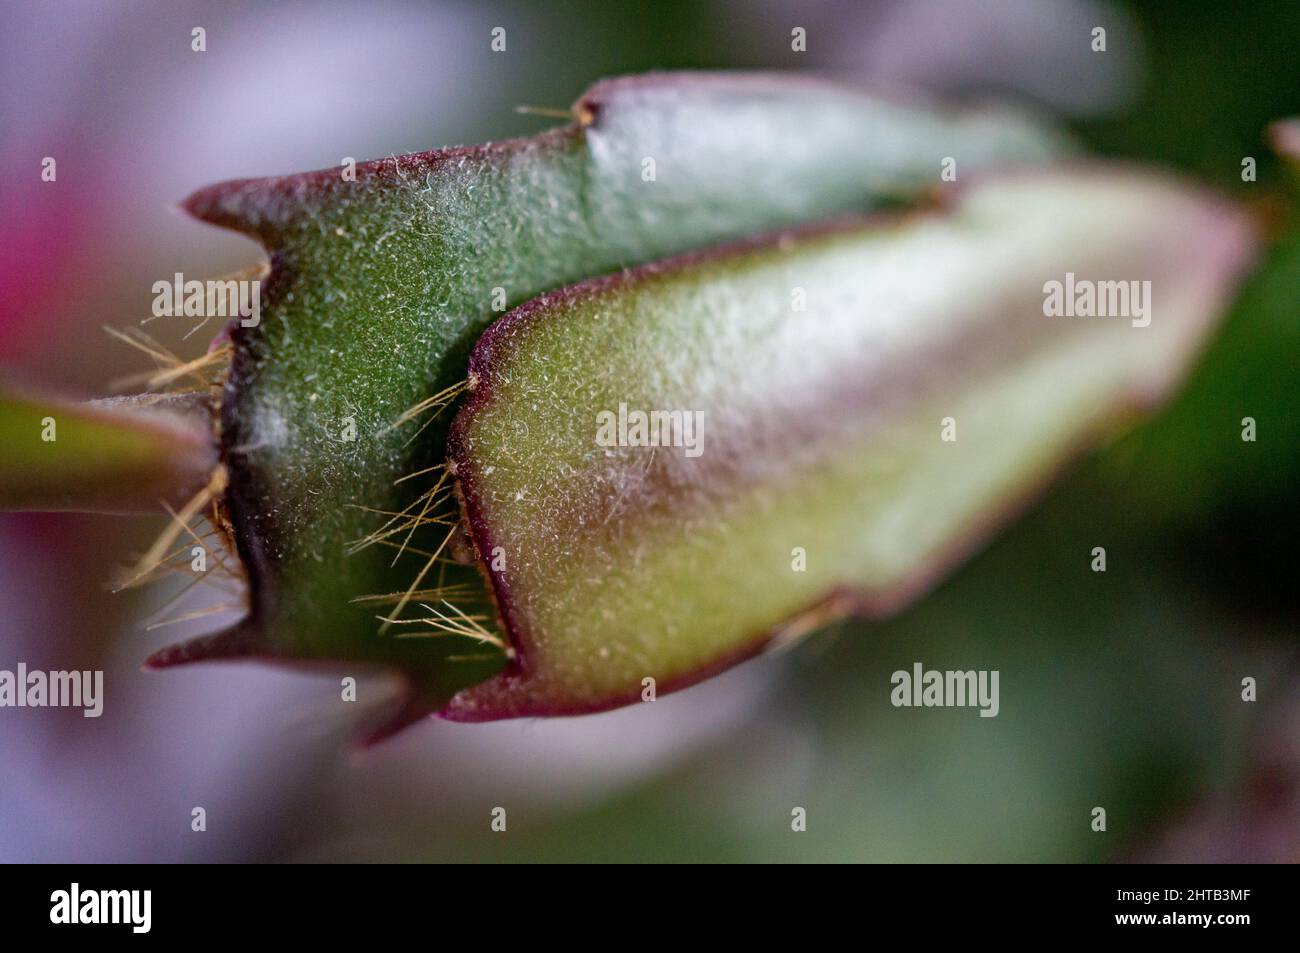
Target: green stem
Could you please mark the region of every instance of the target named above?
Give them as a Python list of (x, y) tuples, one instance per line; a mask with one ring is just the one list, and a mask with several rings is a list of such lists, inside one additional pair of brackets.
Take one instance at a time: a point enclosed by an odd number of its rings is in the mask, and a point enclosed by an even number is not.
[(0, 385), (0, 444), (4, 449), (0, 472), (0, 509), (118, 513), (157, 512), (163, 503), (180, 508), (211, 482), (218, 463), (211, 425), (210, 401), (206, 393), (152, 394), (105, 399), (82, 403), (18, 392), (8, 385)]

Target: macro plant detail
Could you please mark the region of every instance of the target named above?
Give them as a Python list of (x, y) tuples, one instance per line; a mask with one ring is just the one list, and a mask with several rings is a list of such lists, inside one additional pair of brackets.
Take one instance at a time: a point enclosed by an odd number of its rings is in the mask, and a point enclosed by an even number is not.
[[(878, 919), (1007, 934), (1179, 927), (1238, 942), (1287, 923), (1280, 869), (1300, 858), (1300, 609), (1293, 558), (1300, 527), (1300, 207), (1300, 3), (1196, 0), (400, 0), (264, 2), (50, 0), (5, 4), (0, 33), (0, 206), (8, 230), (0, 286), (0, 861), (39, 865), (0, 905), (14, 927), (70, 936), (371, 936), (428, 915), (427, 890), (407, 863), (1050, 864), (1032, 879), (900, 869), (873, 896)], [(345, 908), (307, 876), (225, 883), (232, 864), (371, 864)], [(1163, 876), (1163, 864), (1232, 865), (1210, 876)]]
[[(763, 74), (683, 74), (628, 77), (597, 84), (574, 105), (570, 123), (528, 139), (408, 155), (299, 175), (225, 183), (197, 191), (183, 205), (196, 218), (256, 237), (269, 261), (255, 277), (257, 313), (237, 312), (199, 359), (164, 354), (140, 331), (122, 335), (161, 364), (146, 395), (78, 407), (13, 395), (0, 421), (15, 452), (0, 470), (0, 502), (11, 508), (147, 509), (162, 500), (173, 522), (122, 582), (137, 585), (200, 548), (246, 598), (247, 615), (233, 627), (155, 653), (151, 668), (216, 659), (390, 665), (407, 681), (401, 702), (366, 732), (376, 740), (432, 712), (463, 720), (598, 711), (701, 680), (773, 643), (785, 644), (846, 613), (885, 614), (909, 603), (982, 542), (1072, 458), (1171, 395), (1254, 258), (1256, 225), (1226, 199), (1163, 172), (1087, 159), (1051, 122), (1005, 109), (952, 110), (823, 81)], [(698, 446), (627, 439), (627, 407), (667, 422), (670, 437), (697, 421)], [(1048, 286), (1068, 281), (1070, 311), (1048, 307)], [(617, 441), (597, 437), (602, 413), (619, 422)], [(1142, 278), (1147, 298), (1140, 304), (1116, 283)], [(41, 441), (39, 420), (56, 420), (58, 439)]]

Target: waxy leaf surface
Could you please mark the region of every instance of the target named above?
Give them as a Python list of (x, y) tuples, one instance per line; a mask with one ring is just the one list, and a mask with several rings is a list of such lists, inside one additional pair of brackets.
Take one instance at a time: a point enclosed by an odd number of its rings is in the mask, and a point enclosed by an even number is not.
[[(846, 611), (887, 613), (927, 587), (1074, 456), (1168, 394), (1200, 347), (1251, 252), (1252, 234), (1243, 216), (1218, 200), (1154, 175), (1103, 165), (994, 177), (958, 189), (937, 209), (838, 225), (638, 269), (538, 298), (490, 327), (470, 360), (475, 389), (451, 432), (451, 454), (477, 549), (484, 561), (515, 656), (496, 678), (456, 695), (445, 714), (467, 720), (596, 710), (644, 698), (650, 678), (658, 694), (699, 679), (777, 640), (793, 638)], [(600, 422), (635, 411), (702, 414), (692, 447), (613, 445), (598, 437)], [(1084, 311), (1083, 288), (1099, 290), (1112, 316), (1050, 316), (1044, 312), (1053, 281)]]

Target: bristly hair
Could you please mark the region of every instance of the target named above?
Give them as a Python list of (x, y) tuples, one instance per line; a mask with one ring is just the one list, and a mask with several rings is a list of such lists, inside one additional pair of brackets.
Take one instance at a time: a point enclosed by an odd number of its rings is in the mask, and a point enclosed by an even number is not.
[[(375, 530), (350, 544), (349, 554), (374, 546), (383, 546), (395, 550), (391, 566), (397, 567), (404, 556), (420, 558), (419, 567), (404, 590), (356, 597), (351, 602), (365, 606), (393, 606), (387, 614), (378, 614), (378, 635), (385, 635), (394, 627), (400, 627), (397, 637), (462, 637), (495, 650), (489, 657), (512, 656), (512, 650), (500, 632), (494, 603), (480, 574), (468, 575), (466, 563), (473, 561), (468, 535), (464, 532), (452, 474), (446, 464), (436, 464), (399, 477), (395, 485), (422, 478), (428, 484), (411, 502), (397, 512), (359, 505), (355, 508), (387, 518)], [(393, 422), (391, 430), (425, 418), (408, 442), (414, 440), (476, 383), (468, 378), (416, 403)], [(424, 613), (406, 617), (406, 610), (412, 604), (419, 606)], [(483, 655), (465, 655), (452, 658), (482, 660)], [(448, 582), (449, 574), (459, 577)]]

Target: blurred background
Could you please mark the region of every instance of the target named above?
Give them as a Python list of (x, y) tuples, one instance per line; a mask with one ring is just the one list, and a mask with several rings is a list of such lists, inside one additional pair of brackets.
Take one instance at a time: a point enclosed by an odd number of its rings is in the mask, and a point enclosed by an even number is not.
[[(0, 668), (105, 670), (104, 716), (54, 709), (0, 709), (0, 861), (560, 860), (1277, 861), (1300, 859), (1300, 592), (1297, 581), (1300, 469), (1300, 243), (1287, 173), (1265, 142), (1267, 123), (1300, 112), (1300, 4), (1059, 0), (630, 3), (372, 2), (363, 3), (3, 2), (0, 36), (0, 203), (8, 241), (0, 263), (0, 374), (89, 397), (148, 363), (102, 331), (148, 317), (154, 281), (177, 273), (214, 277), (260, 260), (251, 241), (187, 220), (174, 205), (201, 184), (535, 132), (554, 121), (516, 112), (518, 104), (563, 109), (600, 76), (659, 68), (826, 70), (889, 88), (917, 88), (953, 98), (1009, 97), (1057, 114), (1098, 152), (1163, 163), (1256, 207), (1275, 241), (1186, 390), (1162, 416), (1087, 459), (983, 553), (908, 612), (885, 624), (848, 623), (656, 703), (589, 717), (465, 726), (430, 720), (367, 752), (347, 744), (360, 713), (388, 697), (384, 678), (365, 678), (356, 708), (338, 704), (338, 678), (234, 663), (145, 675), (138, 665), (154, 648), (213, 627), (220, 619), (150, 631), (168, 591), (109, 594), (106, 582), (156, 535), (163, 520), (0, 514)], [(889, 705), (889, 674), (920, 659), (932, 667), (1000, 670), (1003, 706), (996, 720), (958, 709), (898, 710)], [(161, 320), (148, 329), (185, 358), (201, 354), (207, 342)], [(1108, 572), (1089, 571), (1092, 546), (1107, 547)], [(40, 181), (43, 157), (57, 158), (57, 185)], [(1239, 440), (1242, 417), (1258, 420), (1257, 442)], [(488, 827), (496, 806), (508, 809), (507, 834)], [(494, 26), (507, 28), (507, 52), (489, 50)], [(1090, 829), (1092, 807), (1107, 808), (1107, 832)], [(1258, 679), (1258, 701), (1241, 700), (1242, 678)], [(1091, 51), (1092, 27), (1107, 29), (1106, 53)], [(807, 52), (791, 51), (791, 29), (807, 29)], [(1257, 159), (1258, 181), (1242, 182), (1242, 158)], [(806, 808), (807, 831), (791, 832), (792, 808)], [(205, 28), (207, 52), (191, 51), (192, 28)], [(191, 831), (191, 810), (202, 806), (208, 829)]]

